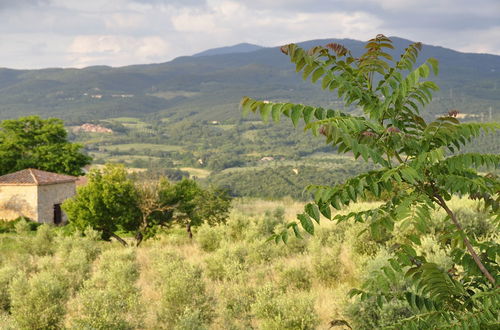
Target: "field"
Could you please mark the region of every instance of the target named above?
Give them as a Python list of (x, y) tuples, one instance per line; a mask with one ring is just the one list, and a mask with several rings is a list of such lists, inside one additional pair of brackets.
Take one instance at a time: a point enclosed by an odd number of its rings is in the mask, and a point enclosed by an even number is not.
[(101, 147), (106, 151), (113, 151), (128, 152), (132, 153), (135, 151), (141, 152), (139, 151), (149, 150), (154, 152), (161, 151), (166, 151), (164, 152), (173, 151), (177, 151), (182, 148), (179, 146), (172, 146), (160, 144), (138, 143), (129, 143), (127, 144), (118, 144), (107, 146)]
[[(287, 244), (268, 242), (267, 238), (302, 210), (302, 203), (289, 198), (278, 201), (267, 201), (256, 199), (234, 199), (232, 212), (227, 224), (211, 227), (204, 225), (196, 229), (193, 241), (188, 238), (183, 228), (170, 228), (153, 240), (148, 240), (139, 248), (122, 246), (115, 242), (98, 241), (97, 233), (89, 230), (84, 235), (70, 232), (69, 227), (53, 228), (44, 225), (31, 233), (24, 222), (16, 224), (15, 232), (0, 234), (0, 329), (92, 328), (97, 329), (329, 329), (332, 320), (344, 320), (356, 329), (373, 329), (407, 315), (408, 307), (396, 305), (381, 311), (347, 297), (347, 291), (356, 287), (387, 261), (391, 253), (389, 247), (400, 238), (392, 237), (384, 244), (377, 243), (367, 234), (357, 235), (366, 226), (361, 223), (338, 224), (323, 221), (314, 236), (306, 236), (302, 239), (290, 239)], [(454, 199), (451, 204), (460, 214), (465, 226), (472, 226), (483, 235), (499, 235), (479, 219), (483, 216), (476, 213), (477, 201)], [(430, 234), (423, 237), (422, 252), (444, 266), (449, 260)], [(358, 203), (345, 212), (375, 207), (379, 203)], [(437, 227), (443, 221), (444, 213), (436, 212), (431, 216)]]

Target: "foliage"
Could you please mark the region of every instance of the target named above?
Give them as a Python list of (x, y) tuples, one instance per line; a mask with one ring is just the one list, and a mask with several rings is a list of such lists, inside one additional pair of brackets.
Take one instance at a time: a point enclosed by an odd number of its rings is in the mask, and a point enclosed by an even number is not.
[(67, 288), (62, 278), (58, 275), (56, 271), (52, 270), (50, 271), (42, 271), (29, 278), (24, 274), (14, 279), (10, 287), (11, 303), (10, 311), (19, 328), (26, 329), (60, 329), (65, 312), (65, 303), (68, 295)]
[(161, 294), (160, 303), (161, 309), (158, 315), (159, 321), (167, 327), (179, 326), (184, 323), (188, 322), (192, 324), (194, 321), (199, 326), (203, 326), (209, 323), (213, 317), (213, 298), (206, 291), (205, 286), (202, 280), (202, 270), (198, 267), (193, 267), (180, 257), (167, 253), (158, 253), (155, 262), (157, 268), (158, 276), (155, 280), (156, 285)]
[(285, 294), (268, 285), (264, 285), (256, 294), (256, 302), (251, 306), (256, 315), (261, 321), (260, 329), (315, 329), (318, 323), (318, 318), (315, 312), (311, 297), (308, 293), (295, 293)]
[(0, 175), (28, 168), (35, 168), (48, 171), (73, 175), (82, 175), (82, 168), (90, 163), (91, 158), (85, 155), (81, 151), (82, 145), (71, 143), (68, 142), (67, 133), (60, 119), (52, 118), (44, 120), (37, 116), (21, 117), (15, 120), (5, 120), (0, 123)]
[(88, 184), (79, 188), (76, 196), (65, 201), (62, 206), (70, 221), (77, 229), (84, 230), (89, 226), (101, 232), (105, 240), (114, 237), (124, 242), (116, 233), (119, 231), (133, 231), (138, 228), (138, 225), (141, 218), (141, 211), (137, 204), (137, 192), (133, 182), (127, 178), (127, 174), (123, 166), (109, 164), (102, 171), (98, 170), (92, 170), (88, 175)]
[[(355, 159), (359, 158), (376, 164), (378, 168), (350, 178), (335, 186), (311, 185), (308, 189), (314, 196), (314, 203), (308, 203), (298, 220), (287, 225), (300, 237), (299, 225), (310, 234), (314, 234), (315, 222), (319, 224), (321, 216), (340, 222), (351, 220), (368, 223), (372, 235), (376, 240), (400, 227), (413, 227), (416, 232), (407, 234), (407, 241), (397, 245), (389, 266), (383, 268), (382, 274), (390, 281), (398, 274), (405, 272), (409, 285), (404, 294), (415, 315), (405, 320), (405, 326), (419, 328), (433, 324), (459, 324), (466, 321), (472, 326), (486, 327), (498, 321), (491, 312), (496, 307), (495, 276), (499, 269), (496, 261), (500, 250), (496, 242), (477, 242), (468, 238), (448, 203), (453, 194), (466, 195), (482, 201), (488, 211), (498, 214), (500, 195), (500, 182), (496, 176), (478, 173), (477, 168), (497, 168), (500, 161), (500, 155), (472, 153), (452, 154), (483, 132), (490, 133), (500, 128), (499, 123), (460, 123), (456, 110), (427, 123), (419, 110), (431, 102), (433, 92), (439, 89), (434, 82), (427, 80), (431, 72), (438, 74), (438, 61), (431, 58), (415, 68), (421, 43), (412, 43), (396, 61), (387, 51), (394, 48), (390, 39), (380, 34), (365, 44), (365, 53), (356, 57), (344, 46), (334, 43), (305, 50), (293, 44), (280, 48), (303, 74), (304, 79), (310, 78), (313, 83), (320, 82), (323, 89), (336, 92), (346, 105), (356, 105), (364, 115), (355, 115), (336, 110), (289, 103), (275, 103), (244, 98), (241, 103), (244, 112), (257, 112), (266, 120), (279, 121), (281, 116), (289, 117), (296, 127), (301, 120), (314, 136), (323, 136), (328, 144), (337, 148), (339, 153), (352, 153)], [(437, 207), (443, 209), (450, 221), (446, 235), (455, 265), (464, 269), (454, 277), (452, 272), (441, 268), (416, 253), (412, 245), (420, 245), (420, 235), (429, 231), (431, 225), (429, 213)], [(369, 193), (378, 197), (385, 192), (391, 197), (382, 205), (369, 210), (333, 215), (332, 208), (339, 210), (363, 198)], [(365, 284), (365, 290), (353, 290), (353, 294), (365, 299), (376, 297), (380, 306), (389, 301), (388, 296), (379, 292), (373, 285)], [(288, 241), (288, 229), (274, 236), (276, 240)]]
[(200, 225), (204, 223), (212, 225), (220, 223), (224, 223), (228, 215), (231, 200), (225, 191), (218, 189), (203, 189), (196, 181), (188, 179), (184, 179), (179, 182), (174, 184), (167, 181), (162, 181), (161, 185), (160, 200), (163, 205), (168, 205), (175, 206), (172, 216), (174, 221), (185, 224), (190, 237), (192, 236), (191, 227)]
[(69, 322), (73, 328), (112, 329), (129, 329), (134, 328), (142, 323), (142, 312), (139, 303), (139, 292), (135, 284), (138, 278), (139, 274), (137, 265), (135, 261), (135, 253), (131, 250), (121, 250), (117, 251), (107, 251), (102, 254), (100, 258), (97, 271), (83, 284), (83, 288), (71, 303), (72, 309), (70, 312)]
[[(404, 272), (394, 273), (395, 279), (388, 280), (386, 273), (396, 255), (396, 244), (408, 244), (408, 236), (415, 228), (400, 228), (384, 241), (375, 241), (368, 230), (360, 237), (356, 236), (368, 224), (323, 222), (314, 236), (304, 236), (302, 240), (290, 237), (287, 245), (266, 243), (269, 233), (263, 230), (276, 219), (291, 220), (290, 215), (304, 205), (292, 200), (273, 201), (244, 199), (234, 201), (233, 209), (226, 223), (215, 226), (201, 225), (192, 241), (185, 234), (185, 229), (176, 224), (137, 247), (129, 248), (100, 241), (100, 233), (90, 229), (70, 233), (59, 227), (42, 226), (46, 231), (38, 243), (49, 242), (49, 253), (40, 254), (25, 247), (37, 238), (34, 232), (6, 233), (0, 235), (0, 321), (1, 329), (22, 329), (13, 316), (19, 317), (20, 312), (12, 313), (12, 300), (22, 301), (26, 309), (34, 304), (39, 312), (43, 308), (35, 302), (43, 295), (26, 295), (27, 290), (13, 290), (13, 282), (21, 278), (23, 289), (34, 278), (48, 273), (56, 281), (42, 282), (48, 286), (58, 283), (64, 290), (66, 298), (46, 307), (59, 305), (58, 309), (64, 311), (63, 316), (57, 316), (58, 328), (133, 329), (195, 328), (224, 329), (279, 328), (299, 328), (308, 324), (310, 328), (327, 328), (344, 320), (353, 328), (370, 329), (387, 327), (406, 328), (409, 318), (418, 314), (406, 299), (406, 292), (413, 288), (412, 281), (404, 276)], [(421, 239), (421, 244), (414, 251), (444, 270), (453, 272), (453, 278), (463, 278), (464, 267), (456, 264), (450, 250), (450, 241), (444, 237), (448, 231), (444, 210), (431, 211), (430, 229)], [(449, 203), (462, 220), (475, 217), (490, 225), (467, 226), (468, 234), (482, 242), (498, 239), (495, 218), (478, 209), (481, 203), (464, 198), (453, 198)], [(333, 258), (340, 275), (337, 280), (322, 280), (317, 274), (316, 264), (323, 253), (323, 264)], [(381, 202), (359, 202), (336, 214), (346, 214), (374, 208)], [(204, 230), (216, 234), (219, 246), (215, 251), (205, 252), (201, 243), (208, 236)], [(368, 240), (376, 243), (377, 250), (356, 248), (357, 240)], [(351, 287), (361, 287), (367, 295), (347, 298), (346, 294)], [(427, 323), (419, 328), (446, 328), (448, 323)], [(24, 317), (35, 321), (38, 314), (28, 313)], [(274, 230), (280, 231), (284, 224), (278, 224)], [(476, 315), (489, 312), (478, 309)], [(380, 308), (378, 300), (384, 301)]]

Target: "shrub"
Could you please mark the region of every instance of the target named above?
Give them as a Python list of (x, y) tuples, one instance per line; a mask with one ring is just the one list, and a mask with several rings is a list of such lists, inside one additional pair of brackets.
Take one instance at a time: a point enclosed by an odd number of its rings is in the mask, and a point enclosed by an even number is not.
[(222, 287), (218, 296), (219, 300), (218, 302), (219, 310), (218, 312), (221, 317), (221, 328), (228, 329), (248, 329), (252, 328), (252, 322), (253, 316), (252, 309), (252, 305), (255, 301), (255, 288), (249, 285), (247, 276), (240, 276), (230, 282), (226, 282)]
[(314, 300), (310, 294), (301, 292), (290, 293), (286, 294), (272, 286), (266, 285), (257, 292), (255, 303), (252, 305), (252, 309), (259, 320), (261, 329), (315, 329), (319, 322), (319, 318), (314, 308)]
[(15, 222), (14, 226), (15, 228), (15, 232), (21, 235), (26, 234), (31, 230), (30, 227), (30, 226), (27, 220), (23, 218), (19, 219), (21, 220)]
[(62, 321), (66, 311), (65, 305), (68, 294), (67, 288), (64, 282), (56, 272), (52, 271), (43, 271), (34, 275), (28, 279), (26, 275), (20, 276), (13, 280), (10, 288), (11, 304), (11, 314), (18, 327), (24, 329), (60, 329)]
[(238, 275), (246, 271), (248, 266), (246, 260), (249, 252), (247, 246), (243, 244), (237, 244), (233, 245), (225, 245), (205, 259), (205, 267), (208, 277), (213, 280), (226, 280)]
[(312, 260), (312, 264), (314, 272), (315, 277), (321, 282), (326, 285), (333, 285), (337, 283), (340, 279), (343, 271), (343, 266), (341, 262), (339, 257), (340, 251), (340, 246), (336, 246), (336, 247), (328, 249), (324, 248), (313, 255)]
[(209, 325), (214, 316), (213, 299), (206, 291), (201, 268), (189, 264), (178, 256), (166, 253), (159, 253), (156, 257), (154, 263), (154, 269), (156, 270), (155, 285), (158, 289), (161, 295), (160, 302), (160, 309), (157, 316), (160, 323), (169, 328), (180, 325), (184, 322), (201, 326)]
[(258, 232), (263, 236), (269, 236), (274, 234), (275, 227), (285, 222), (284, 215), (284, 209), (281, 207), (277, 207), (273, 212), (269, 211), (266, 211), (262, 220), (258, 221), (257, 224), (258, 228)]
[(456, 214), (466, 232), (474, 236), (478, 239), (484, 238), (496, 232), (496, 229), (489, 217), (490, 215), (484, 212), (476, 212), (469, 209), (464, 209), (462, 208), (457, 210)]
[(312, 283), (311, 279), (313, 275), (307, 267), (303, 266), (293, 266), (283, 270), (280, 274), (279, 278), (279, 282), (281, 286), (285, 289), (292, 289), (305, 290), (307, 291), (311, 289)]
[(387, 302), (380, 308), (375, 299), (373, 299), (362, 301), (359, 299), (353, 299), (346, 310), (346, 314), (350, 318), (353, 329), (367, 330), (383, 328), (395, 323), (398, 320), (412, 316), (413, 314), (409, 309), (407, 303), (400, 300), (394, 299)]
[(15, 221), (5, 220), (0, 220), (0, 233), (7, 233), (14, 232), (15, 230), (15, 226), (16, 222)]
[(31, 254), (40, 256), (49, 255), (53, 254), (54, 250), (55, 243), (55, 239), (56, 235), (51, 226), (47, 224), (44, 224), (37, 228), (36, 235), (32, 239), (27, 242), (28, 246), (26, 248)]
[(248, 217), (244, 216), (234, 216), (229, 219), (226, 226), (229, 236), (231, 240), (236, 241), (243, 240), (248, 232), (248, 230), (252, 223)]
[(223, 235), (220, 226), (216, 226), (212, 227), (207, 224), (203, 224), (198, 230), (195, 237), (201, 248), (203, 250), (207, 252), (212, 252), (216, 250), (220, 247)]
[(108, 329), (128, 329), (142, 324), (143, 312), (140, 307), (139, 291), (135, 285), (139, 275), (138, 269), (135, 259), (135, 252), (131, 249), (122, 249), (120, 250), (109, 250), (102, 253), (98, 262), (97, 269), (89, 280), (85, 281), (82, 288), (71, 303), (72, 308), (69, 314), (68, 322), (72, 328)]
[(4, 265), (0, 270), (0, 311), (9, 311), (11, 303), (10, 295), (9, 291), (9, 287), (17, 272), (15, 267), (8, 265)]

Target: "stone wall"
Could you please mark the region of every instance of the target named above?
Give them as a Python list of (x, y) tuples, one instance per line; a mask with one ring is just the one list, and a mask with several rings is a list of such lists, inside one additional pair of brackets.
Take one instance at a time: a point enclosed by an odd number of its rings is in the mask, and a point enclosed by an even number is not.
[(0, 185), (0, 219), (13, 220), (21, 216), (29, 218), (35, 221), (38, 219), (37, 200), (37, 186), (33, 185)]
[[(44, 185), (38, 186), (38, 217), (37, 221), (45, 223), (54, 223), (54, 204), (61, 204), (67, 199), (74, 196), (76, 188), (74, 181), (69, 183), (64, 183), (48, 185)], [(67, 222), (67, 218), (63, 211), (62, 218), (63, 223)]]

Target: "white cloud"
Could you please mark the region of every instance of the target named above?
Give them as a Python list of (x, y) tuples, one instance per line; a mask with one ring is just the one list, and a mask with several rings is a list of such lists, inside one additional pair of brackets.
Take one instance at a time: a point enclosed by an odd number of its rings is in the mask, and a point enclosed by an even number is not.
[(74, 67), (82, 67), (92, 65), (106, 64), (114, 66), (126, 65), (133, 63), (145, 63), (159, 61), (166, 57), (169, 49), (167, 41), (157, 36), (152, 36), (136, 38), (132, 37), (112, 35), (85, 35), (75, 37), (68, 48), (68, 59), (72, 62)]
[(417, 2), (409, 0), (189, 0), (0, 0), (0, 41), (2, 45), (0, 56), (0, 66), (20, 68), (54, 66), (79, 66), (99, 64), (120, 65), (167, 61), (177, 56), (192, 54), (210, 48), (246, 42), (269, 46), (312, 39), (331, 38), (349, 38), (365, 40), (379, 33), (404, 37), (423, 42), (471, 52), (488, 52), (500, 54), (500, 2), (493, 0), (424, 0)]

